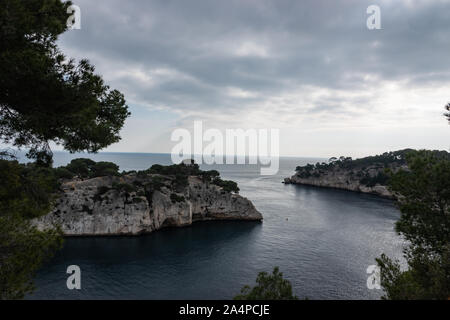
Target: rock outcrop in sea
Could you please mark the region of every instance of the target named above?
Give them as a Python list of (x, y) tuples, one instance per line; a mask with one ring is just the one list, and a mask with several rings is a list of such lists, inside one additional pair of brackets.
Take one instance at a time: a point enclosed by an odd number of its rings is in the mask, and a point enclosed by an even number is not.
[(210, 179), (205, 179), (205, 176), (188, 176), (184, 177), (141, 172), (134, 172), (117, 176), (107, 176), (84, 179), (75, 178), (61, 183), (61, 193), (56, 201), (54, 208), (50, 213), (34, 220), (34, 224), (40, 229), (45, 229), (56, 225), (60, 227), (66, 236), (135, 235), (149, 233), (162, 228), (172, 226), (187, 226), (197, 221), (216, 220), (263, 220), (262, 214), (255, 209), (251, 201), (216, 184)]

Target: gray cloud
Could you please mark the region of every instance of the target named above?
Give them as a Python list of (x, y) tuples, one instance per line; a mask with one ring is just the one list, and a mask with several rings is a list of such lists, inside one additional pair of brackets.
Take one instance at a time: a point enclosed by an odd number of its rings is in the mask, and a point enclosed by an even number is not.
[[(233, 111), (258, 108), (272, 100), (279, 101), (305, 87), (320, 88), (350, 92), (357, 90), (369, 90), (382, 81), (399, 81), (407, 86), (438, 85), (450, 82), (449, 36), (450, 24), (450, 5), (448, 1), (379, 1), (382, 17), (382, 30), (369, 31), (366, 27), (366, 8), (375, 1), (356, 0), (346, 1), (295, 1), (291, 0), (215, 1), (198, 0), (160, 1), (79, 0), (75, 3), (82, 8), (82, 29), (68, 32), (61, 38), (60, 44), (68, 54), (91, 59), (112, 86), (124, 91), (128, 98), (140, 104), (190, 112), (199, 112), (207, 110), (212, 112)], [(350, 104), (371, 107), (368, 98), (363, 95), (350, 98), (346, 95), (315, 99), (296, 105), (291, 101), (291, 106), (273, 106), (295, 115), (330, 111), (353, 114)]]

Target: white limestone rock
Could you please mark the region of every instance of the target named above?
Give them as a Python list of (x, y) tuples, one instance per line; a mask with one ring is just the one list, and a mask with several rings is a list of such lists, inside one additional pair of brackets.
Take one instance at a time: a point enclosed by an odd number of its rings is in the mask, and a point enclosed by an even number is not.
[[(315, 186), (320, 187), (341, 189), (351, 191), (372, 194), (385, 198), (396, 199), (395, 195), (384, 185), (376, 184), (373, 186), (368, 186), (360, 182), (362, 176), (358, 174), (358, 170), (349, 170), (338, 168), (334, 168), (331, 170), (325, 170), (320, 172), (314, 171), (309, 177), (303, 177), (298, 173), (289, 178), (284, 179), (284, 184), (294, 184)], [(368, 174), (371, 178), (375, 176), (385, 168), (373, 166), (364, 169), (364, 174)], [(390, 168), (395, 171), (401, 167)]]
[[(72, 180), (62, 184), (62, 193), (56, 202), (53, 211), (48, 214), (33, 221), (39, 229), (46, 229), (58, 225), (66, 236), (134, 235), (149, 233), (167, 226), (184, 226), (189, 225), (196, 221), (213, 220), (263, 220), (262, 216), (250, 201), (242, 196), (225, 191), (220, 187), (211, 183), (202, 181), (199, 177), (189, 176), (187, 186), (180, 187), (174, 187), (173, 178), (152, 174), (141, 176), (130, 174), (120, 177), (101, 177), (85, 180)], [(157, 177), (159, 186), (153, 182)]]

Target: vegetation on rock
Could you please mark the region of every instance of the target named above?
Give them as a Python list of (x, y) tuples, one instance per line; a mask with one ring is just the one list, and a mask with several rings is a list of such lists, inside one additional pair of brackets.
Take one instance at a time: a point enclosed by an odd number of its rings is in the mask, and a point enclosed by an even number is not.
[(218, 171), (214, 170), (204, 171), (199, 168), (198, 164), (187, 165), (183, 163), (165, 166), (157, 164), (146, 170), (136, 172), (136, 174), (142, 176), (150, 174), (157, 174), (163, 176), (167, 176), (172, 178), (172, 184), (174, 188), (180, 190), (188, 186), (188, 176), (198, 176), (206, 183), (211, 183), (223, 188), (227, 192), (233, 192), (238, 193), (239, 189), (236, 182), (227, 180), (222, 180)]
[[(93, 198), (94, 201), (102, 201), (104, 194), (111, 190), (115, 190), (119, 192), (124, 192), (128, 194), (135, 192), (137, 197), (141, 197), (145, 196), (150, 204), (154, 192), (166, 187), (173, 191), (170, 198), (173, 203), (185, 201), (185, 197), (177, 195), (177, 192), (183, 192), (188, 185), (188, 176), (195, 176), (201, 178), (204, 183), (210, 183), (219, 186), (226, 192), (233, 192), (238, 193), (239, 189), (236, 182), (221, 179), (218, 171), (214, 170), (206, 171), (200, 170), (198, 164), (187, 165), (183, 163), (175, 165), (164, 166), (157, 164), (146, 170), (138, 171), (134, 170), (132, 171), (119, 173), (119, 168), (116, 164), (108, 162), (96, 162), (90, 159), (79, 158), (71, 161), (68, 165), (54, 169), (46, 167), (46, 171), (51, 173), (56, 179), (65, 179), (77, 177), (83, 179), (89, 179), (103, 176), (118, 177), (108, 186), (100, 186)], [(125, 182), (123, 178), (129, 176), (133, 176), (137, 177), (131, 182)]]
[(79, 158), (71, 161), (68, 165), (64, 167), (60, 167), (60, 169), (65, 169), (70, 172), (73, 176), (77, 176), (81, 178), (91, 178), (103, 176), (119, 176), (119, 168), (115, 163), (100, 161), (102, 162), (96, 162), (90, 159), (83, 158)]
[[(366, 157), (358, 159), (354, 159), (342, 156), (338, 158), (334, 157), (330, 158), (327, 164), (325, 162), (296, 167), (296, 175), (301, 178), (305, 179), (310, 178), (319, 178), (333, 172), (341, 172), (349, 175), (349, 177), (363, 185), (370, 187), (377, 185), (381, 185), (386, 186), (389, 182), (390, 176), (402, 167), (406, 167), (408, 154), (417, 152), (411, 149), (398, 150), (400, 151), (386, 152), (380, 155)], [(438, 157), (450, 159), (450, 154), (445, 151), (430, 151)]]

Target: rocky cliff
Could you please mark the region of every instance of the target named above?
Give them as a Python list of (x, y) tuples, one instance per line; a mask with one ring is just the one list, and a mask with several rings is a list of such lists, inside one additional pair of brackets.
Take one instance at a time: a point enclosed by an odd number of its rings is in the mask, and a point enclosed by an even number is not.
[(372, 194), (387, 198), (395, 199), (395, 195), (387, 188), (389, 174), (402, 169), (408, 170), (405, 159), (410, 149), (407, 149), (398, 151), (385, 153), (381, 155), (374, 156), (353, 160), (349, 157), (331, 158), (328, 163), (309, 164), (305, 166), (300, 166), (296, 168), (296, 172), (291, 178), (285, 178), (284, 183), (289, 184), (297, 184), (339, 189)]
[(189, 225), (196, 221), (215, 220), (262, 220), (262, 216), (249, 200), (237, 194), (227, 191), (222, 187), (212, 183), (199, 176), (187, 176), (183, 183), (179, 183), (176, 177), (157, 174), (131, 173), (118, 176), (109, 176), (86, 179), (72, 179), (61, 184), (61, 193), (52, 212), (33, 221), (40, 230), (56, 225), (60, 226), (66, 236), (127, 235), (135, 235), (152, 232), (161, 228), (171, 226), (184, 226)]
[(317, 176), (301, 177), (298, 173), (289, 178), (285, 178), (284, 183), (289, 184), (296, 184), (330, 188), (342, 189), (350, 191), (366, 193), (372, 194), (387, 198), (395, 198), (391, 192), (388, 189), (386, 185), (377, 184), (373, 186), (368, 186), (360, 182), (360, 181), (353, 171), (335, 170), (337, 171), (330, 171)]

